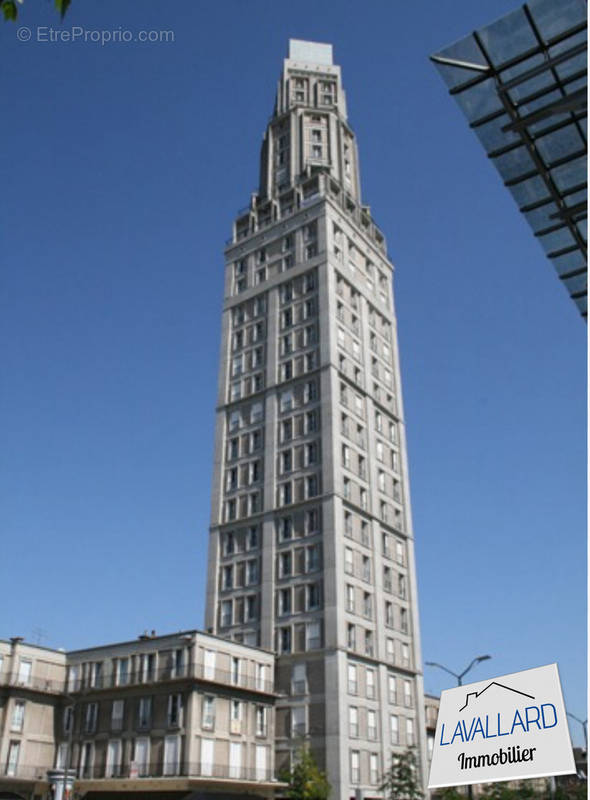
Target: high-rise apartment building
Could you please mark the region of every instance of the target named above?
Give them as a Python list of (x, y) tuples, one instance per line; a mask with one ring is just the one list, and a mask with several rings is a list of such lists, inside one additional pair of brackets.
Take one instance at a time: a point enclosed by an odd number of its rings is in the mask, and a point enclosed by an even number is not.
[(331, 781), (334, 799), (376, 795), (381, 776), (389, 765), (392, 751), (416, 745), (425, 771), (424, 707), (413, 539), (392, 278), (384, 237), (361, 200), (358, 156), (354, 134), (349, 126), (339, 67), (333, 64), (331, 45), (292, 40), (278, 87), (275, 108), (262, 144), (259, 190), (235, 220), (233, 236), (226, 249), (225, 284), (210, 535), (206, 625), (214, 634), (276, 651), (277, 689), (285, 695), (277, 701), (276, 734), (277, 768), (287, 764), (301, 742), (308, 742)]

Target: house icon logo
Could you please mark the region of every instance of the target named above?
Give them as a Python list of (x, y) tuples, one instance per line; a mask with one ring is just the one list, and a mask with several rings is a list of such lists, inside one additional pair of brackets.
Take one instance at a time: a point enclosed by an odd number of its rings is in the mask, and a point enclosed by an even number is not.
[(471, 701), (471, 705), (492, 687), (498, 687), (502, 689), (530, 699), (536, 699), (533, 695), (512, 688), (496, 681), (491, 681), (485, 688), (478, 692), (476, 691), (467, 693), (464, 705), (458, 710), (461, 712), (466, 709)]

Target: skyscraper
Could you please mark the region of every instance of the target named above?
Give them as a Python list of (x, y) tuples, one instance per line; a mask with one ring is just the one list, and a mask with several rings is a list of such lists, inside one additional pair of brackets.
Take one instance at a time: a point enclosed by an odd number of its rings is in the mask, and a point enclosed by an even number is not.
[(348, 122), (339, 66), (333, 65), (331, 45), (291, 40), (261, 152), (259, 190), (235, 220), (232, 238), (226, 249), (225, 284), (210, 533), (206, 625), (213, 633), (276, 651), (277, 689), (285, 695), (277, 703), (276, 748), (278, 768), (287, 764), (301, 741), (309, 743), (332, 784), (334, 799), (375, 793), (393, 751), (415, 745), (425, 766), (423, 691), (412, 527), (395, 318), (393, 313), (392, 272), (384, 238), (361, 199), (356, 141)]

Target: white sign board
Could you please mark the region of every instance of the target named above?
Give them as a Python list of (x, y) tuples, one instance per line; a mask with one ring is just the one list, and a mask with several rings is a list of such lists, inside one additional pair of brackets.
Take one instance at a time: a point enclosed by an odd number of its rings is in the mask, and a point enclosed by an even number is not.
[(556, 663), (442, 691), (428, 787), (432, 788), (575, 773), (575, 766), (558, 672)]

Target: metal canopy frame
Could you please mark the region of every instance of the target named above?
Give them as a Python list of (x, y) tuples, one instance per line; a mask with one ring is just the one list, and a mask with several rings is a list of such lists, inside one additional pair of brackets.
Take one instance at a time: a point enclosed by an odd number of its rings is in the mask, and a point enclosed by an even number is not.
[[(587, 134), (586, 7), (584, 0), (553, 0), (549, 5), (543, 0), (531, 1), (502, 19), (431, 56), (456, 99), (514, 197), (583, 317), (587, 317)], [(553, 33), (544, 37), (543, 29)]]

